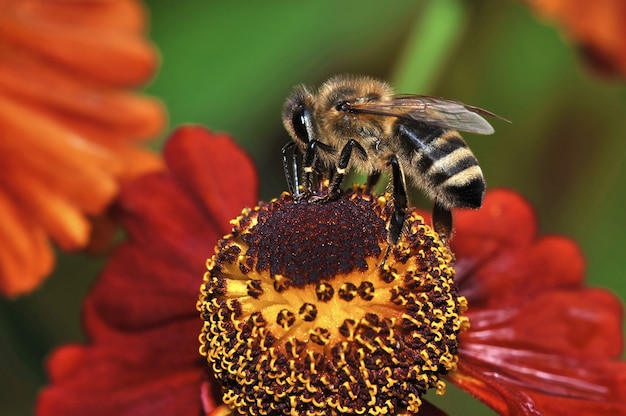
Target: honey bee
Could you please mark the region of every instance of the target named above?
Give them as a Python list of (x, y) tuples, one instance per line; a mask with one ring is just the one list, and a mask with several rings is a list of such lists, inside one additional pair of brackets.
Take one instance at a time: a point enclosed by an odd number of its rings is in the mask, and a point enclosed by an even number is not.
[(330, 172), (331, 178), (326, 199), (335, 198), (341, 191), (342, 180), (350, 168), (368, 174), (367, 186), (371, 189), (377, 182), (382, 172), (391, 172), (391, 178), (395, 215), (390, 224), (389, 239), (394, 244), (401, 234), (408, 202), (405, 176), (434, 200), (433, 223), (436, 231), (447, 239), (452, 231), (452, 208), (479, 208), (482, 204), (486, 186), (483, 174), (477, 160), (460, 135), (457, 130), (485, 135), (492, 134), (495, 130), (482, 116), (500, 117), (488, 111), (448, 99), (419, 95), (396, 95), (387, 83), (364, 76), (339, 75), (330, 79), (315, 92), (302, 85), (296, 87), (285, 103), (282, 116), (284, 125), (293, 140), (283, 148), (283, 159), (288, 185), (294, 195), (301, 197), (299, 187), (297, 151), (303, 153), (304, 195), (310, 195), (314, 173)]

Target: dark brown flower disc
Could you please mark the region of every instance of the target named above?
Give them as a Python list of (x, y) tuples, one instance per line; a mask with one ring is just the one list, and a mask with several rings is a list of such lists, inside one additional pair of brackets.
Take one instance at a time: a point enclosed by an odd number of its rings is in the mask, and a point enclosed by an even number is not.
[(404, 232), (396, 245), (389, 246), (387, 235), (393, 208), (385, 196), (378, 197), (357, 188), (333, 201), (296, 201), (288, 194), (243, 213), (233, 223), (233, 232), (219, 242), (215, 255), (209, 260), (198, 306), (204, 321), (200, 349), (222, 385), (224, 402), (239, 414), (281, 415), (394, 414), (404, 411), (418, 412), (423, 394), (431, 387), (442, 393), (446, 387), (439, 377), (456, 368), (458, 335), (469, 323), (462, 315), (467, 301), (456, 294), (451, 252), (416, 212), (407, 213)]

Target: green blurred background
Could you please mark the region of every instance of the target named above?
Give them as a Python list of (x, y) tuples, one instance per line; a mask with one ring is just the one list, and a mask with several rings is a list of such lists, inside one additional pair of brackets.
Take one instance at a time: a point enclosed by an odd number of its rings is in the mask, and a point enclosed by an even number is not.
[[(542, 232), (566, 234), (579, 242), (588, 260), (588, 283), (611, 288), (624, 300), (626, 296), (626, 278), (623, 273), (626, 245), (626, 219), (621, 212), (626, 204), (626, 90), (624, 84), (599, 80), (585, 68), (572, 45), (554, 27), (540, 21), (520, 2), (497, 0), (454, 0), (367, 2), (361, 0), (305, 2), (269, 1), (256, 3), (154, 0), (146, 2), (152, 17), (151, 36), (162, 52), (162, 69), (146, 92), (161, 98), (169, 109), (171, 127), (188, 122), (201, 123), (213, 129), (231, 133), (253, 157), (260, 173), (260, 198), (269, 199), (285, 189), (279, 148), (288, 140), (280, 121), (281, 104), (294, 85), (302, 82), (316, 86), (336, 73), (361, 73), (388, 79), (398, 92), (412, 92), (453, 98), (494, 111), (512, 121), (512, 125), (494, 120), (495, 136), (464, 136), (480, 161), (489, 186), (507, 186), (521, 191), (536, 207)], [(42, 361), (55, 345), (84, 339), (80, 329), (80, 302), (104, 261), (79, 254), (59, 254), (58, 267), (51, 279), (35, 294), (13, 301), (0, 300), (0, 414), (30, 415), (37, 389), (46, 382)], [(447, 396), (433, 400), (452, 415), (494, 414), (479, 403), (450, 386)]]

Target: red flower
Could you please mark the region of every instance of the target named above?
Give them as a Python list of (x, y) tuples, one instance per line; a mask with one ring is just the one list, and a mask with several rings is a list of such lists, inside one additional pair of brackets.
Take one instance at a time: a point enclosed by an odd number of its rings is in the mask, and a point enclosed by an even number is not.
[[(228, 138), (188, 126), (178, 131), (166, 146), (165, 157), (171, 173), (149, 175), (125, 188), (118, 207), (129, 236), (112, 258), (85, 304), (85, 321), (89, 344), (63, 346), (48, 361), (51, 384), (40, 396), (37, 408), (38, 415), (91, 415), (194, 414), (214, 412), (221, 400), (204, 359), (198, 354), (198, 336), (201, 326), (195, 306), (206, 262), (218, 238), (229, 231), (228, 220), (255, 201), (256, 179), (250, 161)], [(576, 245), (563, 237), (536, 237), (536, 221), (528, 204), (509, 190), (488, 193), (483, 210), (456, 215), (456, 233), (453, 240), (459, 290), (468, 299), (471, 328), (461, 335), (458, 369), (447, 378), (505, 415), (560, 414), (604, 415), (626, 414), (626, 365), (618, 360), (622, 344), (620, 303), (609, 292), (583, 287), (583, 261)], [(420, 414), (434, 415), (444, 414), (429, 404), (422, 405)]]

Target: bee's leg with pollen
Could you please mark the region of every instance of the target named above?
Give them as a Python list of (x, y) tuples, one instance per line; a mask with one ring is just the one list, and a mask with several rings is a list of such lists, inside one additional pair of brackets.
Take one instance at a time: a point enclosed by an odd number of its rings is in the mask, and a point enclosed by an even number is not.
[(405, 178), (403, 171), (396, 156), (392, 156), (388, 162), (392, 169), (393, 192), (394, 212), (392, 219), (391, 217), (389, 232), (389, 240), (391, 244), (395, 244), (398, 241), (403, 228), (406, 211), (408, 207), (408, 199)]
[(299, 194), (299, 173), (297, 157), (297, 149), (294, 148), (296, 142), (289, 142), (282, 148), (283, 166), (289, 192), (296, 198)]
[(351, 138), (343, 147), (336, 168), (335, 174), (329, 187), (328, 198), (331, 199), (337, 196), (340, 192), (341, 185), (344, 177), (347, 172), (352, 150), (355, 149), (359, 152), (361, 157), (365, 159), (367, 158), (367, 154), (365, 150), (358, 142)]
[(451, 211), (443, 206), (439, 202), (435, 201), (432, 214), (433, 228), (443, 239), (448, 240), (452, 233), (453, 222), (452, 215)]

